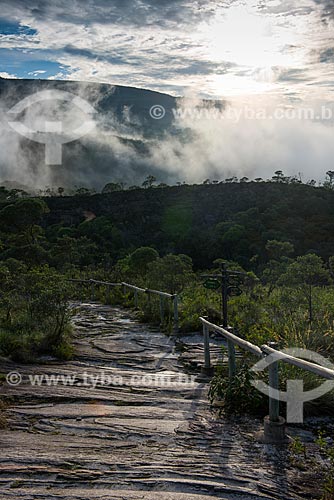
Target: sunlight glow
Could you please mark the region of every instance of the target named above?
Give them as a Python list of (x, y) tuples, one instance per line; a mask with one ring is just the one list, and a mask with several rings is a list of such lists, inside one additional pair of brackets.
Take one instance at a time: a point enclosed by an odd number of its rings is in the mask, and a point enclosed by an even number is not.
[(259, 67), (278, 65), (285, 65), (292, 62), (291, 57), (281, 50), (286, 46), (295, 43), (296, 35), (282, 26), (277, 34), (278, 27), (272, 23), (268, 17), (264, 17), (257, 13), (249, 11), (243, 7), (235, 7), (229, 9), (225, 15), (221, 15), (217, 18), (211, 24), (206, 26), (206, 35), (208, 39), (208, 50), (210, 58), (215, 61), (227, 60), (240, 65)]
[(203, 40), (203, 46), (206, 47), (205, 57), (218, 64), (227, 62), (231, 65), (229, 70), (224, 74), (216, 75), (211, 79), (212, 87), (220, 85), (221, 92), (229, 94), (263, 92), (273, 89), (274, 75), (272, 68), (277, 67), (289, 68), (299, 66), (303, 61), (303, 50), (300, 50), (299, 35), (306, 27), (303, 22), (296, 27), (293, 18), (289, 24), (286, 19), (280, 21), (277, 17), (263, 16), (255, 7), (235, 6), (219, 13), (210, 24), (202, 24), (199, 35)]

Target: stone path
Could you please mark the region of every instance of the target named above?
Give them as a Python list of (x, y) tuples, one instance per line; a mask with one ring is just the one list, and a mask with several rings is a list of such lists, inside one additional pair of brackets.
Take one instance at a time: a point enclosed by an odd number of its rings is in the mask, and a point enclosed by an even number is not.
[[(158, 331), (138, 323), (131, 312), (94, 303), (81, 304), (74, 319), (76, 356), (73, 361), (65, 363), (53, 362), (36, 366), (14, 366), (9, 363), (0, 368), (2, 372), (16, 370), (23, 374), (23, 383), (16, 387), (3, 384), (0, 392), (13, 396), (13, 404), (9, 414), (9, 428), (0, 432), (0, 500), (20, 499), (25, 500), (74, 500), (85, 499), (94, 500), (134, 499), (161, 500), (199, 500), (212, 498), (250, 500), (313, 498), (296, 486), (295, 471), (287, 467), (287, 450), (259, 444), (253, 438), (255, 432), (261, 428), (261, 422), (242, 419), (223, 420), (210, 410), (207, 399), (207, 383), (190, 380), (181, 361), (181, 356), (173, 341)], [(56, 374), (73, 377), (70, 383), (31, 385), (28, 375)], [(201, 356), (199, 345), (189, 339), (189, 348)]]

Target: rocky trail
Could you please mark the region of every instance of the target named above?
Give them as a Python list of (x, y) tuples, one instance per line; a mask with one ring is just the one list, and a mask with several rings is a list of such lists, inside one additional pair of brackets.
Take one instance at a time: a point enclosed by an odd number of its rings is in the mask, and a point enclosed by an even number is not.
[[(77, 500), (81, 499), (114, 500), (199, 500), (211, 498), (250, 500), (272, 499), (289, 500), (313, 497), (305, 494), (305, 485), (289, 465), (286, 448), (259, 444), (254, 438), (254, 433), (262, 427), (261, 421), (238, 418), (220, 418), (210, 409), (207, 398), (208, 383), (195, 377), (191, 370), (204, 359), (199, 336), (183, 337), (184, 349), (158, 330), (139, 323), (133, 312), (92, 302), (80, 305), (74, 318), (76, 355), (71, 362), (46, 361), (37, 365), (16, 365), (6, 362), (0, 372), (18, 371), (23, 375), (22, 383), (16, 386), (3, 383), (0, 393), (13, 398), (8, 413), (8, 428), (0, 431), (0, 500)], [(59, 376), (57, 385), (47, 378), (28, 379), (35, 376)]]

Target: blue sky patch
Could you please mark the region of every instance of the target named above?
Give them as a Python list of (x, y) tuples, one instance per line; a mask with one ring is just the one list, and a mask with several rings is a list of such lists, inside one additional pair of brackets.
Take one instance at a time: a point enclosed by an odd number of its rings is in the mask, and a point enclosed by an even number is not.
[(20, 23), (6, 20), (4, 19), (0, 19), (0, 35), (28, 35), (32, 36), (36, 34), (37, 34), (37, 30), (33, 29), (28, 26), (21, 25)]
[[(70, 73), (70, 68), (60, 63), (56, 60), (51, 60), (51, 54), (46, 51), (37, 51), (18, 49), (0, 49), (0, 72), (5, 72), (14, 75), (18, 78), (38, 79), (39, 78), (46, 79), (54, 76), (60, 73), (64, 76)], [(54, 54), (54, 59), (56, 59), (56, 54)]]

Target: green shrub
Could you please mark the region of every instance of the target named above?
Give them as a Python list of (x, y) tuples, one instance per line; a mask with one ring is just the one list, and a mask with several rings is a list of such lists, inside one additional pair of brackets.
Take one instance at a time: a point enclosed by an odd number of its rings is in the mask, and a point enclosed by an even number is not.
[(266, 399), (251, 383), (254, 376), (246, 364), (242, 364), (237, 370), (235, 376), (231, 379), (227, 376), (226, 369), (223, 365), (216, 368), (215, 374), (211, 381), (208, 396), (212, 405), (215, 401), (221, 401), (225, 412), (229, 413), (246, 414), (251, 413), (255, 414), (262, 413), (266, 406)]
[(58, 345), (54, 347), (53, 352), (53, 353), (58, 359), (66, 361), (72, 359), (74, 351), (74, 349), (72, 345), (67, 341), (64, 341)]
[(0, 284), (0, 324), (0, 354), (9, 357), (18, 362), (28, 363), (33, 361), (40, 354), (52, 354), (64, 351), (64, 347), (57, 351), (58, 347), (64, 346), (68, 341), (70, 331), (69, 327), (71, 314), (69, 299), (71, 289), (65, 279), (53, 270), (46, 266), (28, 270), (20, 268), (20, 275), (16, 276), (16, 266), (6, 266), (2, 264), (0, 272), (7, 279)]
[(323, 468), (323, 477), (324, 475), (323, 484), (323, 493), (322, 500), (333, 500), (334, 496), (334, 446), (329, 444), (328, 443), (323, 432), (319, 432), (318, 437), (316, 443), (319, 447), (320, 451), (322, 455), (326, 460), (326, 464)]

